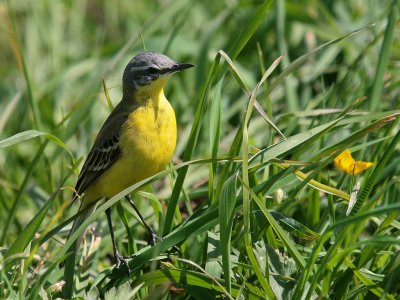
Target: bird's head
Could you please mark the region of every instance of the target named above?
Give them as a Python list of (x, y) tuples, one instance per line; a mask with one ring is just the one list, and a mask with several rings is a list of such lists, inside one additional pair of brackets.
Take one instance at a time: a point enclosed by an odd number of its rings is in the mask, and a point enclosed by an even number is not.
[(153, 52), (145, 52), (137, 55), (127, 64), (123, 76), (123, 84), (124, 94), (146, 87), (153, 89), (158, 88), (162, 89), (165, 83), (172, 74), (181, 70), (193, 67), (195, 65), (189, 64), (181, 64), (174, 61), (165, 55)]

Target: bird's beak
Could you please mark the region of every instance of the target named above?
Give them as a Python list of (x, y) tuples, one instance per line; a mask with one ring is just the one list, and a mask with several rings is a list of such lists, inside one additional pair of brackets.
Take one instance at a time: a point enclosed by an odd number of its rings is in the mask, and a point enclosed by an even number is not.
[(187, 64), (183, 63), (185, 64), (177, 64), (171, 68), (169, 69), (169, 73), (172, 73), (180, 71), (186, 69), (187, 69), (195, 66), (192, 64)]

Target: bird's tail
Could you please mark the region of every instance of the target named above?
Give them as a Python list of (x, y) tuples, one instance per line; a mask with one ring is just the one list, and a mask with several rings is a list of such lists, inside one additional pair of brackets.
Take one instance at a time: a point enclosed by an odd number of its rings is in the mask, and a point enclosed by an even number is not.
[[(72, 295), (74, 278), (75, 271), (75, 267), (76, 259), (80, 243), (82, 242), (83, 237), (83, 233), (78, 239), (76, 239), (69, 249), (68, 252), (68, 256), (65, 261), (64, 272), (64, 279), (65, 283), (63, 287), (63, 293), (65, 298), (70, 299)], [(89, 206), (84, 204), (86, 203), (82, 201), (80, 207), (78, 211), (80, 213), (78, 217), (74, 220), (72, 227), (68, 236), (67, 241), (69, 240), (71, 236), (80, 226), (93, 212), (95, 208), (95, 205)]]

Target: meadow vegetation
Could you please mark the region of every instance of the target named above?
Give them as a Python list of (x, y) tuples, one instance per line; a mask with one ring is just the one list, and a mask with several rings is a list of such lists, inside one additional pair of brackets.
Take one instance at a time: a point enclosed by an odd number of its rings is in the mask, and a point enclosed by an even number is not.
[[(62, 296), (63, 270), (59, 265), (65, 258), (72, 242), (88, 228), (79, 253), (79, 266), (73, 271), (75, 280), (69, 291), (77, 299), (337, 299), (398, 299), (400, 295), (399, 183), (400, 159), (399, 138), (400, 52), (399, 3), (395, 0), (286, 1), (282, 0), (166, 1), (75, 1), (0, 1), (0, 79), (0, 299), (55, 299)], [(179, 135), (176, 152), (168, 169), (127, 189), (98, 207), (67, 243), (69, 225), (80, 204), (71, 204), (73, 189), (80, 169), (97, 133), (113, 106), (121, 99), (121, 78), (124, 67), (131, 58), (144, 50), (164, 53), (181, 63), (194, 63), (196, 67), (171, 78), (165, 92), (176, 112)], [(129, 262), (131, 272), (128, 278), (125, 268), (114, 269), (111, 243), (104, 211), (114, 205), (113, 218), (119, 248), (124, 255), (137, 254)], [(357, 174), (335, 167), (333, 160), (348, 148), (356, 161), (372, 162), (373, 166)], [(146, 231), (123, 196), (130, 193), (146, 219), (162, 239), (153, 247), (147, 246)]]

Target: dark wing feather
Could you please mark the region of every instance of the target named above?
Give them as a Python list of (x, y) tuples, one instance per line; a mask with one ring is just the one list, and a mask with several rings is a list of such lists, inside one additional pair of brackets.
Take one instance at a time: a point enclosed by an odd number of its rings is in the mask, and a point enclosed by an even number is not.
[(135, 109), (133, 108), (126, 110), (126, 108), (120, 103), (113, 111), (108, 118), (101, 129), (80, 173), (75, 189), (74, 196), (73, 195), (74, 200), (83, 194), (89, 186), (95, 182), (114, 162), (118, 160), (122, 153), (122, 152), (119, 146), (120, 132), (122, 126), (126, 120), (129, 113)]
[(112, 165), (121, 155), (121, 150), (118, 145), (119, 139), (119, 134), (115, 134), (113, 137), (105, 141), (102, 147), (93, 147), (82, 169), (80, 174), (75, 188), (74, 199), (81, 195), (84, 191)]

